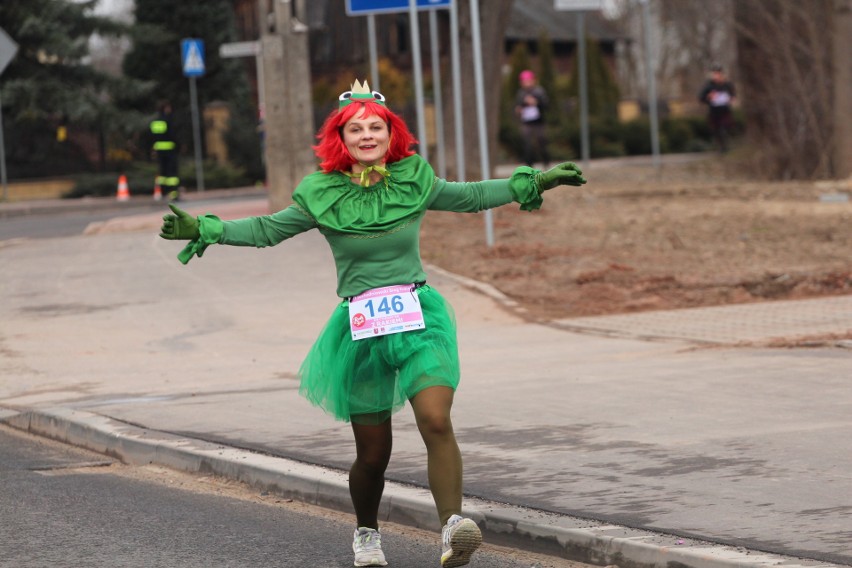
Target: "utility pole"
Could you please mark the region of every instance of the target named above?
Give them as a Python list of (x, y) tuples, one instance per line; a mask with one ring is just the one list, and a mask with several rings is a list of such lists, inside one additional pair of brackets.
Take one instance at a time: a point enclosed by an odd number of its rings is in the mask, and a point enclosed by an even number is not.
[(852, 60), (848, 57), (852, 43), (852, 0), (835, 0), (835, 9), (833, 43), (834, 77), (834, 104), (835, 150), (834, 163), (835, 177), (842, 179), (848, 178), (852, 180)]
[(265, 161), (271, 212), (279, 211), (291, 203), (292, 192), (304, 176), (316, 170), (316, 159), (311, 148), (314, 138), (313, 110), (311, 96), (311, 79), (309, 67), (308, 27), (302, 22), (306, 21), (304, 0), (272, 0), (273, 10), (268, 12), (268, 0), (258, 0), (262, 65), (263, 65)]

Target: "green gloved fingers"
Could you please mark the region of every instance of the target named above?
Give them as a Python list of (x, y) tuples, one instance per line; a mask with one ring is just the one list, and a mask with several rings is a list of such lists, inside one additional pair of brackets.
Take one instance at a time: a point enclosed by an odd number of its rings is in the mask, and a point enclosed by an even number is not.
[(200, 238), (199, 223), (197, 219), (173, 204), (168, 204), (174, 214), (168, 214), (163, 217), (163, 223), (160, 230), (160, 237), (170, 240), (194, 240)]
[(582, 171), (573, 162), (565, 162), (559, 164), (553, 168), (544, 172), (540, 172), (535, 175), (534, 179), (539, 191), (545, 191), (561, 185), (579, 186), (585, 184), (586, 180), (582, 176)]

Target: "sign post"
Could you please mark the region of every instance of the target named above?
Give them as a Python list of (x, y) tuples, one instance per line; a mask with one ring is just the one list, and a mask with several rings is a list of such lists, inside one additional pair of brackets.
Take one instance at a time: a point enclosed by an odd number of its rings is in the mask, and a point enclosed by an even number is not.
[(555, 0), (554, 9), (562, 11), (577, 11), (577, 58), (579, 82), (581, 141), (581, 158), (585, 168), (588, 164), (590, 153), (588, 115), (588, 93), (585, 28), (585, 11), (602, 10), (602, 0)]
[[(15, 56), (18, 50), (18, 45), (0, 27), (0, 76), (9, 63)], [(2, 101), (0, 101), (0, 182), (2, 182), (3, 192), (3, 201), (8, 200), (8, 189), (6, 173), (4, 139), (2, 115)]]
[[(368, 27), (371, 75), (373, 79), (372, 88), (379, 91), (378, 72), (378, 59), (376, 54), (375, 27), (374, 15), (378, 14), (401, 13), (408, 12), (410, 25), (417, 120), (417, 137), (420, 142), (420, 154), (428, 161), (428, 141), (426, 136), (422, 73), (419, 28), (417, 18), (417, 12), (421, 10), (431, 10), (452, 7), (452, 0), (346, 0), (346, 13), (350, 16), (368, 16)], [(441, 94), (436, 88), (435, 93), (436, 100), (440, 100)], [(443, 140), (436, 140), (436, 146), (443, 146)], [(433, 59), (432, 64), (434, 69), (439, 63)]]
[(198, 192), (204, 192), (203, 166), (201, 152), (200, 124), (196, 88), (196, 78), (205, 74), (204, 48), (204, 40), (188, 38), (181, 40), (182, 67), (184, 76), (189, 77), (191, 107), (193, 131), (195, 163)]
[(245, 41), (241, 42), (237, 42), (221, 44), (219, 51), (220, 58), (255, 57), (256, 69), (258, 97), (258, 120), (263, 121), (265, 114), (264, 76), (263, 71), (262, 50), (260, 41)]
[(264, 83), (261, 44), (259, 41), (244, 41), (240, 42), (226, 43), (220, 45), (219, 53), (220, 57), (225, 58), (255, 57), (258, 88), (258, 100), (259, 114), (263, 116), (264, 100)]

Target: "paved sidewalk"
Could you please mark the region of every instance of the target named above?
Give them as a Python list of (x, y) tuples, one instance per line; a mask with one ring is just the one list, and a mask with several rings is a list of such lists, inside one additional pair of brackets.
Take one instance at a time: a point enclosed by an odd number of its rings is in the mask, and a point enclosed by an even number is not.
[[(558, 321), (546, 326), (528, 322), (494, 288), (429, 267), (430, 279), (457, 309), (464, 378), (456, 399), (455, 422), (466, 465), (466, 506), (493, 542), (506, 541), (601, 565), (670, 567), (852, 565), (852, 388), (852, 353), (842, 341), (805, 349), (776, 349), (758, 346), (774, 338), (849, 331), (850, 297)], [(175, 259), (179, 245), (156, 238), (161, 212), (98, 223), (76, 238), (0, 242), (0, 421), (119, 456), (132, 463), (156, 462), (193, 471), (213, 472), (330, 507), (350, 510), (344, 472), (352, 458), (351, 433), (297, 396), (296, 369), (335, 303), (332, 258), (320, 236), (310, 233), (268, 251), (217, 246), (184, 268)], [(408, 409), (394, 417), (396, 435), (384, 518), (436, 529), (426, 485), (424, 451)], [(198, 206), (227, 218), (266, 211), (264, 198)]]

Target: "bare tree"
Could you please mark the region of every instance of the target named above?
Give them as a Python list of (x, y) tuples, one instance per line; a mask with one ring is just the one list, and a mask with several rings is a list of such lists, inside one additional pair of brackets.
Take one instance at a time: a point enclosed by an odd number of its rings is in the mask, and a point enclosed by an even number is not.
[[(636, 0), (613, 0), (611, 15), (616, 18), (625, 36), (632, 39), (628, 44), (624, 64), (619, 70), (622, 92), (631, 97), (645, 98), (648, 91), (644, 34), (650, 32), (651, 54), (661, 99), (677, 99), (693, 103), (697, 107), (696, 93), (705, 79), (710, 65), (716, 63), (735, 71), (733, 64), (736, 59), (735, 41), (732, 28), (732, 0), (650, 0), (649, 6), (652, 22), (650, 30), (644, 30), (642, 23), (642, 5)], [(736, 72), (730, 75), (736, 81)]]
[[(706, 77), (707, 70), (714, 64), (721, 64), (726, 70), (731, 70), (736, 57), (735, 43), (732, 31), (732, 0), (718, 0), (711, 2), (700, 0), (660, 0), (660, 18), (663, 24), (663, 41), (665, 47), (661, 54), (659, 65), (661, 72), (679, 78), (683, 96), (692, 98)], [(737, 80), (735, 72), (731, 78)]]
[(739, 56), (740, 86), (743, 97), (749, 138), (757, 152), (754, 162), (758, 172), (774, 179), (807, 179), (831, 177), (835, 172), (832, 164), (834, 148), (834, 91), (832, 65), (834, 0), (810, 0), (806, 2), (791, 2), (784, 0), (738, 0), (735, 4), (735, 23)]

